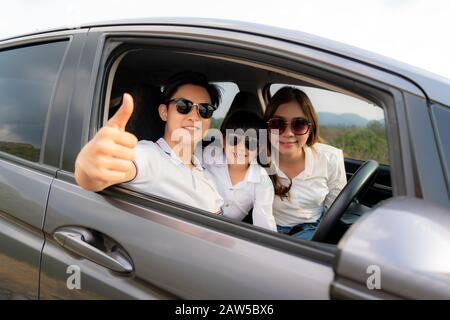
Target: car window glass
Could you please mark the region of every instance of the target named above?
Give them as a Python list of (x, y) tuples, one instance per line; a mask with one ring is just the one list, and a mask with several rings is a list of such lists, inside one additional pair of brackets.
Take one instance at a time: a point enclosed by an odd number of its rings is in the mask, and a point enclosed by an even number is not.
[(61, 62), (67, 45), (67, 41), (62, 41), (7, 50), (0, 52), (0, 99), (0, 151), (5, 152), (29, 160), (37, 162), (39, 158), (46, 118)]
[[(293, 86), (305, 92), (310, 99), (318, 115), (320, 128), (320, 135), (325, 143), (336, 147), (343, 150), (345, 158), (365, 161), (369, 159), (375, 160), (382, 164), (389, 164), (388, 149), (385, 127), (384, 113), (382, 108), (364, 100), (340, 93), (318, 88), (302, 86)], [(273, 96), (285, 84), (272, 84), (270, 87), (270, 95)]]
[(449, 127), (450, 121), (450, 108), (445, 107), (436, 105), (432, 107), (433, 116), (437, 126), (438, 139), (439, 147), (440, 147), (443, 159), (443, 163), (446, 171), (446, 177), (448, 182), (450, 182), (450, 125)]
[(235, 83), (231, 82), (215, 82), (214, 84), (218, 86), (220, 90), (221, 94), (221, 101), (218, 108), (214, 113), (212, 119), (211, 128), (219, 128), (232, 103), (235, 96), (239, 91), (238, 87)]

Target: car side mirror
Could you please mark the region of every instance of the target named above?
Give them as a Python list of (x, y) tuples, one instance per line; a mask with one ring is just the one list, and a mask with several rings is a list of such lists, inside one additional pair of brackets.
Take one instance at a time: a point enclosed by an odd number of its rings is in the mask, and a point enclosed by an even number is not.
[(350, 228), (338, 244), (338, 253), (335, 265), (335, 279), (331, 286), (330, 294), (332, 298), (395, 299), (450, 299), (450, 210), (436, 206), (421, 199), (401, 197), (387, 200), (366, 214)]

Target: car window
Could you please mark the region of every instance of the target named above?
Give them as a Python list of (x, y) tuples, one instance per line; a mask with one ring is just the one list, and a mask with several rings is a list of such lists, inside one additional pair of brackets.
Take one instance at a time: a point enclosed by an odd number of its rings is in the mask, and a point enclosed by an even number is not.
[(438, 144), (442, 154), (446, 177), (447, 180), (450, 184), (450, 125), (450, 108), (438, 105), (434, 105), (432, 108), (433, 117), (436, 124), (438, 137)]
[(220, 128), (220, 127), (225, 116), (230, 108), (234, 98), (239, 91), (238, 87), (235, 83), (231, 82), (214, 82), (214, 84), (218, 86), (221, 92), (221, 101), (218, 108), (214, 113), (212, 119), (211, 128)]
[(0, 56), (0, 94), (2, 98), (0, 104), (0, 151), (32, 161), (37, 162), (39, 159), (46, 118), (61, 62), (67, 45), (67, 41), (58, 42), (36, 45), (1, 51)]
[[(172, 152), (165, 142), (158, 140), (164, 135), (166, 123), (162, 120), (159, 111), (161, 95), (161, 87), (174, 73), (186, 70), (194, 70), (204, 74), (221, 89), (222, 100), (213, 116), (210, 128), (219, 128), (230, 109), (237, 94), (261, 92), (267, 83), (277, 83), (270, 86), (268, 93), (274, 93), (286, 83), (295, 83), (308, 94), (319, 114), (321, 123), (322, 135), (326, 143), (342, 149), (347, 159), (367, 160), (372, 159), (385, 164), (389, 163), (383, 109), (351, 93), (342, 94), (333, 91), (306, 85), (306, 80), (301, 82), (282, 71), (278, 73), (268, 72), (261, 66), (257, 66), (209, 57), (174, 50), (150, 49), (129, 52), (123, 59), (110, 63), (117, 63), (117, 67), (109, 69), (115, 74), (110, 77), (110, 100), (118, 99), (116, 103), (105, 103), (105, 114), (111, 117), (120, 103), (120, 98), (123, 92), (129, 92), (134, 96), (135, 107), (126, 129), (140, 140), (140, 175), (134, 182), (122, 184), (125, 188), (166, 201), (172, 206), (193, 209), (199, 208), (205, 211), (215, 213), (220, 211), (209, 202), (214, 199), (214, 195), (207, 196), (207, 190), (174, 194), (167, 188), (162, 191), (162, 175), (171, 183), (166, 186), (183, 185), (183, 190), (190, 189), (184, 186), (193, 181), (192, 176), (185, 176), (185, 170), (177, 170), (171, 167), (172, 163), (177, 163), (178, 159), (167, 159), (158, 155), (161, 151), (170, 156)], [(377, 188), (360, 203), (369, 207), (391, 196), (389, 167), (384, 169), (382, 177), (386, 177), (386, 181), (376, 180), (384, 189)], [(217, 218), (246, 222), (253, 225), (253, 203), (248, 206), (243, 195), (239, 200), (247, 204), (237, 220), (224, 215)], [(213, 129), (196, 145), (195, 152), (197, 159), (202, 159), (206, 149), (215, 140), (211, 139)], [(229, 181), (220, 181), (221, 177), (207, 174), (209, 187), (225, 186)], [(347, 161), (345, 171), (348, 180), (360, 165), (359, 161)], [(337, 240), (359, 216), (360, 212), (356, 212), (342, 229), (335, 234)], [(253, 112), (252, 105), (260, 102), (249, 97), (244, 109)], [(157, 176), (158, 188), (149, 184), (153, 180), (144, 178), (144, 171), (148, 177)], [(204, 184), (193, 183), (193, 189), (201, 188)], [(223, 195), (231, 189), (221, 188)], [(327, 123), (327, 115), (332, 119)], [(229, 204), (224, 202), (224, 209)], [(323, 87), (328, 88), (325, 81)], [(150, 159), (151, 154), (156, 156)]]
[[(336, 147), (343, 150), (345, 158), (365, 161), (369, 159), (375, 160), (382, 164), (389, 164), (388, 149), (385, 127), (384, 113), (382, 108), (364, 100), (340, 93), (324, 89), (304, 86), (293, 86), (305, 92), (310, 99), (318, 115), (320, 128), (320, 135), (325, 143)], [(270, 87), (270, 95), (273, 96), (285, 84), (272, 84)]]

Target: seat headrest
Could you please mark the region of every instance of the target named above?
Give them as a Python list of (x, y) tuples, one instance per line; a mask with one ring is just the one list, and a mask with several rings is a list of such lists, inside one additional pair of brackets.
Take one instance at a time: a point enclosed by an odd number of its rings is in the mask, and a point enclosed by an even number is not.
[(261, 117), (263, 116), (263, 111), (262, 113), (261, 105), (257, 97), (252, 93), (245, 91), (239, 91), (234, 98), (229, 110), (228, 111), (226, 115), (226, 117), (227, 117), (236, 111), (236, 110), (243, 109), (254, 112)]
[[(125, 92), (132, 95), (134, 102), (134, 110), (126, 126), (126, 131), (135, 135), (140, 140), (146, 140), (155, 141), (162, 137), (164, 133), (165, 122), (161, 120), (158, 110), (161, 97), (161, 91), (159, 87), (139, 84), (140, 85), (131, 85), (115, 90), (118, 93), (114, 96), (122, 97)], [(111, 118), (112, 114), (109, 115)]]

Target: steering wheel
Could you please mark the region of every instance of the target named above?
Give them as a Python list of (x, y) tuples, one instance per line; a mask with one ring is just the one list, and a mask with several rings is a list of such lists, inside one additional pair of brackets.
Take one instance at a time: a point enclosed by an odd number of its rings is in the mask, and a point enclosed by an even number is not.
[(331, 230), (334, 229), (346, 210), (354, 199), (360, 194), (371, 180), (371, 179), (377, 171), (379, 164), (374, 160), (368, 160), (364, 163), (363, 163), (353, 175), (346, 185), (341, 191), (331, 206), (325, 214), (315, 232), (311, 240), (321, 242), (326, 242), (329, 237)]

